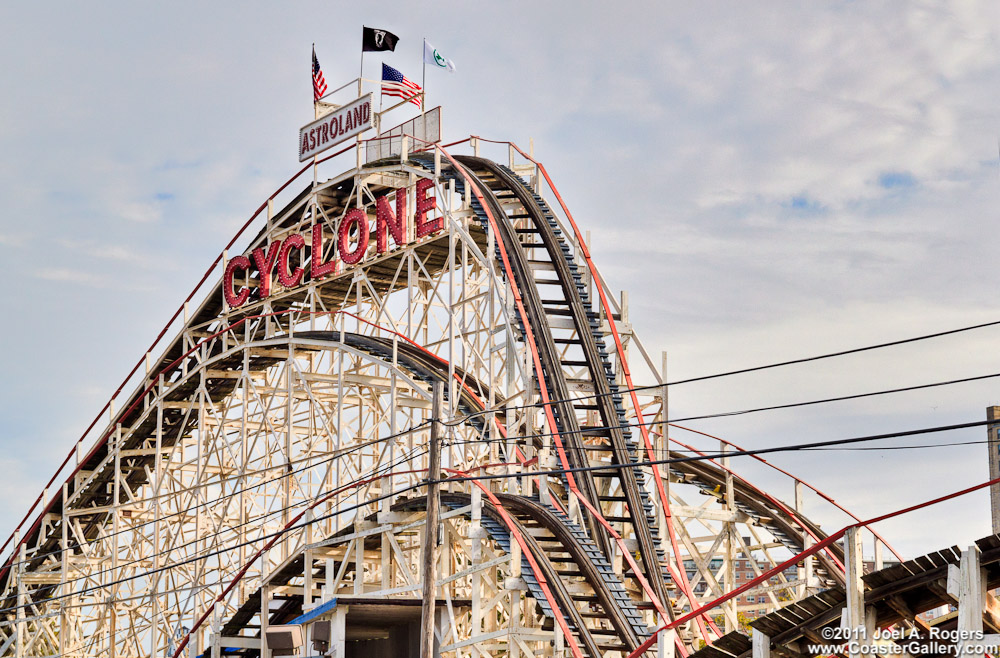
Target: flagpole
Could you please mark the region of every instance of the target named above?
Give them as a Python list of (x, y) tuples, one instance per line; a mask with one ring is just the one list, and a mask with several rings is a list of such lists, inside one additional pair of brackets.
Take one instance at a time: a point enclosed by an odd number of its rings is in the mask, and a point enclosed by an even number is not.
[[(314, 154), (312, 166), (313, 170), (313, 187), (315, 188), (318, 184), (318, 169), (319, 159), (318, 154)], [(314, 102), (314, 116), (317, 120), (319, 117), (319, 99), (316, 98), (316, 89), (315, 72), (313, 72)], [(315, 53), (315, 44), (313, 41), (312, 48), (313, 66), (317, 60)], [(270, 215), (268, 221), (270, 224)]]
[(421, 84), (422, 91), (421, 114), (423, 116), (425, 111), (426, 103), (426, 59), (425, 55), (426, 51), (426, 39), (424, 36), (423, 41), (423, 50), (421, 54), (422, 63), (422, 86)]

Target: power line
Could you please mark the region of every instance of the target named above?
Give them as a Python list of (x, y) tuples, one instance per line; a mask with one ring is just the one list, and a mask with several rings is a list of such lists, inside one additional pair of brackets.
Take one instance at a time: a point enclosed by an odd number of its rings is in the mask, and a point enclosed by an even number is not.
[[(913, 444), (893, 446), (847, 447), (828, 447), (804, 448), (803, 451), (839, 450), (844, 451), (872, 451), (918, 449), (938, 448), (971, 445), (1000, 444), (1000, 440), (992, 439), (985, 440), (961, 441), (933, 444)], [(703, 454), (700, 450), (693, 448), (676, 447), (678, 448), (654, 448), (650, 451), (640, 447), (640, 452), (651, 452), (658, 455), (665, 455), (673, 453), (686, 454)], [(506, 439), (469, 439), (471, 440), (453, 441), (444, 444), (448, 446), (473, 445), (487, 443), (504, 443)], [(581, 447), (564, 445), (562, 449), (566, 452), (581, 452)], [(518, 445), (530, 445), (524, 442), (517, 442)], [(598, 446), (585, 446), (583, 450)], [(511, 462), (510, 466), (518, 466), (519, 464)], [(736, 453), (726, 453), (726, 456), (732, 456)], [(521, 476), (535, 473), (522, 473)], [(675, 441), (672, 437), (669, 441)]]
[[(972, 422), (865, 436), (738, 451), (631, 462), (627, 464), (603, 464), (599, 466), (577, 467), (545, 470), (526, 473), (468, 476), (455, 476), (438, 480), (439, 483), (467, 482), (519, 478), (527, 476), (554, 475), (614, 470), (618, 469), (709, 460), (723, 458), (805, 450), (925, 434), (997, 424), (995, 420)], [(307, 525), (338, 516), (343, 513), (361, 508), (426, 486), (429, 482), (425, 481), (334, 511), (241, 543), (201, 555), (197, 555), (175, 563), (68, 594), (55, 596), (41, 601), (35, 601), (30, 604), (0, 608), (0, 613), (8, 612), (29, 605), (36, 605), (105, 588), (212, 557), (302, 528)], [(90, 575), (69, 582), (94, 577)]]
[[(353, 511), (410, 491), (425, 487), (428, 483), (424, 481), (386, 494), (371, 498), (357, 504), (339, 508), (333, 512), (269, 533), (256, 538), (203, 554), (193, 556), (183, 560), (118, 579), (104, 584), (92, 586), (76, 592), (54, 596), (24, 604), (0, 608), (0, 614), (32, 606), (51, 602), (107, 588), (141, 578), (220, 555), (224, 553), (280, 536), (303, 528), (307, 525), (332, 518), (348, 512)], [(80, 577), (66, 582), (75, 582), (93, 577), (107, 571), (103, 571), (96, 574)], [(382, 476), (392, 475), (392, 472), (382, 473)], [(359, 483), (356, 481), (346, 486), (352, 486)]]
[[(689, 379), (663, 384), (644, 385), (628, 388), (619, 388), (611, 392), (582, 395), (577, 397), (513, 406), (505, 406), (501, 403), (466, 415), (443, 424), (447, 426), (455, 426), (469, 419), (490, 414), (544, 407), (558, 404), (573, 403), (606, 397), (676, 385), (781, 366), (873, 349), (879, 346), (865, 348), (765, 366)], [(668, 422), (679, 422), (720, 417), (728, 415), (738, 415), (760, 411), (772, 410), (869, 397), (886, 394), (911, 391), (983, 380), (1000, 377), (1000, 373), (988, 374), (933, 383), (823, 399), (819, 400), (709, 415), (674, 419)], [(883, 346), (922, 340), (927, 337), (919, 337), (882, 345)], [(971, 329), (965, 328), (933, 335), (943, 335)], [(998, 322), (974, 327), (992, 326)]]
[(1000, 320), (985, 323), (888, 342), (797, 359), (714, 374), (690, 378), (669, 382), (665, 385), (675, 385), (700, 381), (792, 365), (816, 361), (878, 349), (896, 346), (988, 327), (1000, 325)]
[[(386, 470), (405, 463), (424, 455), (427, 451), (416, 453), (419, 448), (415, 447), (412, 451), (392, 462), (373, 471), (366, 477), (338, 487), (331, 491), (321, 492), (316, 495), (314, 499), (304, 499), (290, 505), (270, 511), (257, 517), (238, 524), (228, 526), (213, 533), (179, 545), (173, 546), (170, 550), (157, 552), (139, 559), (117, 565), (116, 569), (121, 569), (128, 566), (149, 560), (153, 557), (166, 555), (170, 552), (189, 547), (205, 540), (218, 537), (224, 532), (231, 532), (243, 527), (256, 524), (262, 519), (309, 504), (316, 498), (336, 493), (336, 491), (354, 486), (376, 475), (384, 475)], [(265, 536), (221, 549), (217, 552), (205, 555), (206, 558), (223, 553), (270, 538), (275, 535), (265, 535)], [(66, 581), (67, 584), (96, 577), (111, 572), (111, 567), (97, 572)], [(84, 590), (79, 593), (112, 586), (126, 580), (114, 582)], [(164, 568), (187, 564), (187, 561), (171, 564)], [(71, 548), (81, 548), (81, 544)], [(28, 559), (24, 561), (30, 563), (33, 559)], [(367, 502), (359, 505), (371, 504)]]
[[(735, 411), (671, 419), (667, 419), (667, 423), (684, 422), (734, 416), (773, 410), (777, 410), (898, 393), (951, 385), (1000, 377), (1000, 372), (985, 375), (858, 394)], [(311, 469), (365, 447), (419, 431), (429, 425), (432, 421), (428, 419), (415, 427), (347, 449), (347, 452), (332, 456), (315, 463), (247, 488), (227, 494), (200, 504), (191, 509), (207, 506), (244, 492), (287, 477), (298, 472)], [(540, 433), (500, 439), (484, 439), (480, 442), (516, 443), (520, 445), (527, 445), (527, 439), (536, 439), (557, 435), (568, 435), (573, 432), (563, 431), (556, 433)], [(645, 421), (580, 429), (580, 433), (602, 431), (618, 428), (624, 429), (644, 425), (657, 425), (664, 421)], [(455, 426), (487, 412), (474, 412), (442, 424), (448, 426)], [(34, 556), (28, 562), (51, 555), (59, 554), (68, 549), (60, 549)], [(574, 446), (562, 446), (565, 452), (586, 452), (586, 447)], [(160, 520), (185, 513), (190, 510), (168, 514)], [(546, 402), (523, 407), (544, 406)], [(150, 524), (156, 521), (148, 521), (138, 526)], [(78, 544), (70, 549), (80, 548), (83, 544)], [(134, 530), (135, 529), (119, 531), (119, 534)], [(870, 450), (874, 448), (862, 448), (856, 450)], [(20, 563), (13, 561), (12, 566)], [(152, 500), (158, 496), (143, 500)], [(738, 453), (727, 453), (732, 456)], [(160, 494), (164, 496), (173, 494)]]
[(908, 392), (977, 381), (1000, 377), (1000, 372), (978, 376), (899, 388), (827, 398), (815, 400), (762, 407), (736, 411), (674, 419), (668, 419), (668, 423), (689, 421), (741, 415), (766, 411), (777, 410), (858, 399), (902, 392)]
[[(219, 496), (177, 512), (173, 512), (159, 517), (160, 522), (174, 517), (187, 515), (193, 510), (214, 505), (222, 501), (326, 464), (370, 446), (424, 430), (432, 421), (428, 419), (409, 429), (336, 451), (333, 455), (270, 479)], [(80, 542), (73, 546), (44, 553), (35, 554), (22, 563), (29, 563), (42, 558), (60, 554), (68, 550), (76, 550), (85, 546)], [(157, 523), (155, 519), (140, 523), (123, 530), (102, 535), (99, 539), (104, 540), (121, 534), (130, 533), (140, 528)], [(130, 501), (130, 503), (145, 503), (178, 495), (174, 493), (165, 493)], [(204, 486), (216, 486), (245, 477), (249, 474), (245, 473), (211, 482)], [(229, 527), (236, 528), (267, 517), (290, 508), (282, 508), (251, 519), (245, 523)], [(249, 473), (251, 475), (281, 468), (285, 465), (256, 470)], [(19, 565), (23, 561), (12, 561), (3, 566), (12, 567)]]
[[(966, 378), (871, 392), (754, 408), (742, 410), (650, 421), (636, 421), (624, 423), (582, 427), (578, 430), (569, 430), (524, 434), (514, 438), (490, 439), (499, 442), (514, 440), (530, 439), (577, 434), (585, 436), (589, 433), (621, 428), (626, 429), (643, 426), (649, 426), (728, 417), (768, 411), (810, 406), (903, 392), (907, 392), (976, 381), (1000, 377), (1000, 372)], [(454, 426), (464, 422), (467, 418), (489, 412), (478, 412), (474, 414), (468, 414), (456, 420), (443, 424), (447, 426)], [(550, 402), (531, 406), (541, 406), (554, 403)]]
[[(455, 426), (476, 417), (498, 412), (520, 410), (558, 404), (571, 403), (608, 396), (700, 381), (825, 359), (910, 343), (959, 333), (992, 326), (1000, 325), (1000, 321), (989, 322), (910, 338), (820, 355), (709, 375), (680, 380), (663, 384), (648, 385), (626, 388), (606, 393), (598, 393), (570, 398), (510, 407), (504, 407), (497, 405), (492, 408), (470, 413), (442, 424), (446, 426)], [(979, 376), (915, 386), (794, 403), (674, 419), (669, 419), (665, 422), (683, 422), (749, 414), (763, 411), (776, 410), (869, 397), (886, 394), (911, 391), (1000, 377), (1000, 373)], [(588, 428), (592, 430), (606, 430), (618, 426), (609, 426), (601, 428)], [(644, 422), (629, 424), (635, 426), (655, 424)], [(539, 438), (547, 434), (536, 434), (534, 438)], [(45, 554), (55, 554), (59, 551)]]
[(503, 479), (501, 478), (547, 475), (559, 475), (567, 473), (606, 471), (618, 469), (719, 459), (729, 457), (749, 456), (769, 453), (803, 451), (828, 446), (842, 445), (963, 429), (997, 424), (997, 421), (978, 421), (966, 423), (956, 424), (859, 437), (796, 444), (749, 450), (742, 450), (654, 460), (640, 460), (625, 464), (608, 463), (597, 466), (577, 467), (513, 474), (459, 477), (449, 479), (449, 481), (471, 481)]

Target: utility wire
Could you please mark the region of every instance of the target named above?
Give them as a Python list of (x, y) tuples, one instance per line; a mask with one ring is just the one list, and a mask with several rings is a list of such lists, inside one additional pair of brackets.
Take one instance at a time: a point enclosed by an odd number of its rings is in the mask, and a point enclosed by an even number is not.
[[(998, 424), (994, 421), (978, 421), (873, 435), (747, 450), (688, 456), (656, 460), (637, 461), (627, 464), (606, 464), (595, 466), (554, 469), (524, 473), (451, 477), (439, 479), (436, 483), (468, 482), (517, 478), (528, 476), (555, 475), (613, 470), (646, 466), (702, 461), (722, 458), (804, 450), (940, 432)], [(433, 481), (425, 480), (420, 483), (369, 499), (355, 505), (340, 508), (331, 512), (247, 541), (201, 555), (196, 555), (181, 561), (68, 594), (57, 595), (44, 600), (0, 609), (0, 613), (10, 612), (21, 608), (50, 602), (113, 586), (197, 561), (203, 560), (302, 528), (309, 524), (332, 518), (404, 493), (425, 487)], [(70, 582), (93, 577), (93, 574)]]
[(669, 382), (665, 385), (675, 385), (689, 383), (786, 366), (810, 362), (869, 351), (883, 348), (896, 346), (988, 327), (1000, 325), (1000, 320), (985, 323), (888, 342), (797, 359), (714, 374), (690, 378)]
[[(742, 410), (675, 418), (670, 418), (666, 420), (638, 421), (583, 427), (579, 430), (522, 434), (512, 440), (538, 439), (546, 437), (578, 434), (585, 436), (592, 433), (621, 428), (626, 429), (643, 426), (652, 426), (735, 416), (774, 410), (778, 410), (822, 404), (932, 388), (1000, 377), (1000, 373), (989, 374), (960, 379), (850, 395), (754, 408)], [(468, 414), (454, 422), (442, 422), (442, 425), (454, 426), (477, 414)], [(492, 439), (499, 442), (507, 441), (513, 439)], [(547, 403), (542, 403), (534, 406), (543, 406)]]
[[(242, 523), (227, 526), (213, 533), (147, 556), (139, 559), (117, 565), (116, 569), (121, 569), (150, 559), (157, 556), (163, 556), (175, 551), (189, 547), (205, 540), (219, 537), (224, 532), (231, 532), (250, 525), (255, 525), (262, 519), (312, 503), (314, 499), (305, 499), (290, 505), (270, 511), (260, 516)], [(344, 485), (340, 485), (332, 491), (319, 492), (315, 498), (331, 494), (337, 490), (349, 486), (378, 475), (384, 475), (386, 470), (406, 463), (427, 454), (428, 450), (415, 454), (419, 448), (415, 447), (410, 453), (400, 457), (395, 461), (371, 472), (367, 476)], [(204, 557), (210, 557), (267, 539), (275, 535), (265, 535), (265, 536), (221, 549)], [(111, 567), (97, 572), (66, 581), (67, 584), (96, 577), (111, 572)], [(112, 586), (129, 579), (93, 587), (93, 589)], [(188, 562), (180, 562), (164, 567), (179, 566)], [(23, 562), (29, 563), (33, 560), (29, 558)], [(371, 504), (367, 502), (359, 505)]]
[[(297, 530), (301, 530), (307, 525), (332, 518), (420, 488), (426, 487), (430, 482), (426, 480), (418, 484), (410, 485), (398, 490), (369, 499), (357, 504), (339, 508), (334, 511), (286, 528), (282, 528), (254, 539), (203, 554), (190, 557), (183, 560), (128, 576), (100, 585), (96, 585), (74, 592), (52, 596), (45, 599), (24, 604), (0, 608), (0, 614), (36, 605), (44, 604), (107, 588), (141, 578), (146, 578), (155, 574), (216, 556)], [(78, 578), (66, 582), (76, 582), (105, 572)], [(392, 475), (391, 471), (382, 475)]]
[[(668, 420), (667, 422), (681, 422), (739, 415), (771, 410), (781, 409), (868, 397), (879, 395), (909, 391), (980, 380), (989, 378), (1000, 377), (1000, 373), (993, 374), (916, 386), (872, 392), (847, 396), (765, 407), (760, 408)], [(566, 431), (558, 433), (542, 433), (520, 436), (512, 438), (486, 439), (471, 441), (456, 442), (455, 445), (469, 443), (495, 443), (508, 444), (512, 441), (519, 445), (528, 445), (527, 440), (532, 439), (538, 439), (555, 435), (568, 435), (576, 433)], [(601, 431), (617, 428), (625, 429), (642, 425), (659, 425), (663, 421), (645, 421), (615, 425), (611, 425), (581, 429), (579, 433)], [(356, 448), (364, 447), (373, 443), (387, 440), (422, 429), (433, 421), (430, 419), (409, 430), (374, 441), (369, 442)], [(580, 446), (564, 445), (562, 448), (564, 452), (586, 455), (593, 448), (600, 448), (600, 446)], [(754, 451), (736, 451), (718, 455), (719, 457), (728, 456), (739, 456), (743, 454), (759, 454)], [(907, 447), (854, 448), (854, 450), (874, 450), (903, 449)], [(800, 449), (807, 450), (821, 450), (826, 449), (851, 450), (847, 448), (806, 447)], [(339, 457), (339, 454), (305, 468), (311, 468)], [(933, 447), (943, 447), (949, 445), (965, 445), (962, 443), (951, 443)], [(644, 465), (640, 462), (633, 462), (633, 465)], [(911, 446), (916, 450), (924, 446)], [(451, 425), (454, 423), (442, 423), (442, 425)], [(543, 474), (539, 471), (532, 471), (536, 474)], [(236, 494), (234, 493), (224, 496), (228, 497)], [(49, 554), (55, 554), (61, 552), (61, 550)], [(214, 501), (207, 501), (204, 506)], [(668, 452), (683, 452), (677, 450)], [(649, 465), (655, 463), (650, 461)], [(711, 458), (709, 455), (704, 458)], [(964, 443), (970, 444), (975, 442)]]
[[(188, 515), (192, 510), (213, 506), (222, 501), (326, 464), (370, 446), (388, 441), (423, 430), (433, 422), (428, 419), (409, 429), (343, 449), (337, 450), (333, 455), (284, 473), (276, 477), (219, 496), (177, 512), (166, 514), (159, 518), (160, 522), (178, 516)], [(25, 560), (9, 562), (5, 566), (13, 567), (25, 563), (30, 563), (42, 558), (60, 554), (66, 551), (83, 548), (86, 544), (78, 543), (67, 548), (36, 554)], [(113, 532), (98, 537), (93, 541), (102, 541), (121, 534), (131, 533), (140, 528), (157, 523), (156, 519), (131, 526), (126, 529)], [(144, 503), (179, 495), (176, 493), (165, 493), (130, 501), (130, 504)], [(201, 486), (218, 486), (230, 481), (245, 478), (248, 474), (242, 474), (217, 481), (213, 481)], [(231, 527), (239, 527), (291, 508), (283, 508), (251, 519), (246, 523)], [(285, 464), (255, 471), (248, 475), (257, 474), (282, 468)]]
[(608, 463), (597, 466), (577, 467), (513, 474), (474, 476), (464, 476), (437, 481), (441, 483), (448, 481), (455, 482), (503, 479), (503, 478), (548, 475), (561, 475), (567, 473), (606, 471), (617, 469), (690, 462), (781, 452), (803, 451), (828, 446), (843, 445), (940, 432), (990, 425), (998, 425), (997, 421), (977, 421), (966, 423), (956, 424), (859, 437), (778, 446), (748, 450), (741, 450), (654, 460), (640, 460), (625, 464)]
[[(646, 385), (627, 388), (620, 388), (611, 392), (582, 395), (577, 397), (506, 407), (499, 403), (490, 408), (470, 413), (462, 417), (442, 424), (448, 426), (454, 426), (462, 423), (469, 419), (489, 414), (543, 407), (559, 404), (574, 403), (611, 396), (621, 396), (626, 393), (662, 388), (668, 386), (724, 376), (727, 372), (718, 375), (714, 375), (664, 384)], [(796, 403), (702, 416), (696, 416), (672, 420), (669, 422), (679, 422), (750, 413), (761, 411), (787, 408), (854, 399), (894, 393), (911, 391), (983, 380), (1000, 377), (1000, 372), (983, 375), (932, 383), (859, 394), (836, 397), (807, 402)], [(767, 368), (786, 364), (777, 364), (773, 366), (764, 366), (744, 371), (736, 371), (732, 374)], [(804, 360), (813, 360), (827, 357), (816, 357)], [(858, 351), (875, 348), (862, 348)]]
[[(667, 419), (666, 423), (674, 423), (734, 416), (773, 410), (777, 410), (835, 402), (965, 383), (1000, 377), (1000, 372), (985, 375), (872, 392), (742, 410), (671, 419)], [(214, 504), (222, 500), (287, 477), (291, 475), (332, 461), (340, 457), (373, 444), (383, 442), (422, 430), (432, 422), (429, 418), (415, 427), (350, 448), (346, 452), (329, 457), (315, 463), (241, 490), (204, 502), (190, 509), (194, 509)], [(569, 435), (575, 433), (568, 431), (554, 433), (541, 433), (501, 439), (484, 439), (480, 442), (516, 443), (520, 445), (528, 445), (527, 440), (542, 438), (555, 435)], [(644, 421), (623, 424), (592, 427), (580, 430), (581, 433), (603, 431), (618, 428), (624, 429), (644, 425), (648, 426), (660, 424), (664, 421)], [(446, 426), (455, 426), (487, 412), (474, 412), (442, 424)], [(586, 454), (587, 448), (599, 446), (563, 446), (563, 451)], [(59, 549), (46, 553), (33, 556), (28, 562), (47, 556), (60, 554), (64, 549)], [(156, 521), (148, 521), (128, 530), (120, 530), (118, 534), (132, 531), (136, 528)], [(161, 520), (186, 513), (191, 510), (164, 515)], [(523, 408), (530, 406), (544, 406), (544, 402), (537, 405), (527, 405)], [(79, 548), (83, 544), (78, 544), (71, 549)], [(142, 500), (153, 500), (153, 496)], [(880, 450), (895, 448), (876, 448)], [(21, 563), (15, 561), (12, 566)], [(160, 494), (165, 496), (174, 494)]]

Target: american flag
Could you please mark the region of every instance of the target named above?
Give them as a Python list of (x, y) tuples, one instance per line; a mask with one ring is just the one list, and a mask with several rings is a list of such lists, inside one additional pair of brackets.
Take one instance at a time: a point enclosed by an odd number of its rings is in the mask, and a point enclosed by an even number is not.
[(394, 68), (384, 63), (382, 65), (382, 81), (381, 92), (383, 96), (387, 95), (401, 98), (421, 107), (421, 96), (422, 88), (418, 85), (407, 79), (401, 72)]
[(314, 102), (319, 100), (327, 92), (327, 85), (319, 63), (315, 53), (315, 49), (313, 49), (312, 58), (312, 74), (314, 93)]

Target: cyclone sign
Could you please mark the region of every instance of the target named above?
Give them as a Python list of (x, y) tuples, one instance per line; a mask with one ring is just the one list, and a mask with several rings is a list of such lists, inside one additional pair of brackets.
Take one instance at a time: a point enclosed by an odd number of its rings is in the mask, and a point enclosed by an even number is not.
[[(282, 289), (292, 289), (307, 281), (318, 281), (328, 276), (341, 273), (343, 269), (341, 263), (354, 266), (361, 262), (367, 254), (371, 235), (371, 221), (366, 211), (360, 208), (348, 209), (337, 227), (333, 249), (324, 244), (327, 236), (322, 222), (314, 223), (308, 233), (294, 233), (280, 240), (273, 240), (245, 254), (232, 258), (225, 266), (223, 278), (223, 294), (229, 309), (239, 308), (248, 302), (269, 297), (272, 293), (272, 280), (275, 276)], [(430, 217), (438, 208), (432, 179), (420, 178), (413, 187), (414, 224), (412, 233), (408, 228), (407, 200), (409, 191), (406, 187), (394, 190), (395, 212), (386, 193), (376, 199), (375, 237), (377, 254), (388, 253), (390, 235), (397, 247), (404, 247), (414, 239), (418, 240), (444, 230), (443, 217)], [(331, 252), (334, 257), (324, 262), (324, 254)], [(257, 276), (249, 277), (255, 271)]]

